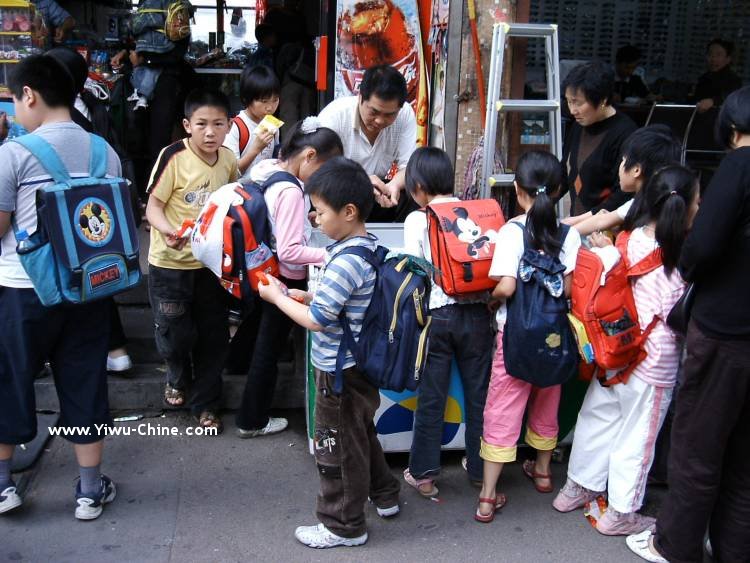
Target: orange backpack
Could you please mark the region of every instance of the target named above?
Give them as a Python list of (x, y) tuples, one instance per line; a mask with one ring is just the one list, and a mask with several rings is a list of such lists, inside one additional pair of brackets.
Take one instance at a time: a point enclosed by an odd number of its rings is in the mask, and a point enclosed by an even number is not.
[[(662, 265), (661, 249), (657, 248), (650, 254), (635, 264), (629, 265), (627, 257), (627, 247), (631, 232), (623, 232), (617, 237), (616, 246), (622, 258), (606, 275), (604, 286), (600, 283), (604, 267), (600, 258), (593, 252), (585, 248), (579, 250), (572, 280), (572, 300), (571, 313), (573, 317), (574, 331), (578, 336), (581, 349), (581, 337), (585, 336), (593, 352), (593, 362), (581, 364), (581, 376), (586, 379), (596, 376), (604, 386), (626, 382), (636, 367), (647, 355), (644, 346), (645, 340), (660, 318), (654, 317), (645, 330), (641, 330), (630, 280), (655, 270)], [(576, 330), (575, 325), (582, 325), (585, 330), (585, 335)], [(608, 372), (617, 371), (613, 377), (606, 378)]]
[(498, 283), (488, 277), (489, 271), (493, 256), (497, 233), (505, 222), (503, 214), (497, 201), (493, 199), (431, 203), (426, 208), (430, 246), (433, 264), (436, 269), (434, 276), (435, 281), (447, 295), (457, 295), (492, 289)]

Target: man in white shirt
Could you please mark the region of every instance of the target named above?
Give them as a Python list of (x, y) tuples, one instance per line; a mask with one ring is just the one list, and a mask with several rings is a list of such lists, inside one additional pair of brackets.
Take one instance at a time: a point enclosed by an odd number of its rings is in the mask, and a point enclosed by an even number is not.
[[(410, 211), (416, 208), (410, 196), (400, 194), (405, 185), (405, 170), (409, 159), (416, 147), (417, 126), (414, 111), (406, 101), (406, 79), (391, 65), (380, 65), (367, 70), (360, 85), (360, 95), (335, 99), (322, 110), (319, 117), (323, 125), (337, 132), (343, 143), (345, 156), (361, 164), (370, 177), (374, 187), (377, 201), (381, 207), (397, 207), (391, 214), (389, 220), (403, 220)], [(370, 219), (384, 215), (377, 208)], [(390, 181), (383, 181), (393, 171)]]

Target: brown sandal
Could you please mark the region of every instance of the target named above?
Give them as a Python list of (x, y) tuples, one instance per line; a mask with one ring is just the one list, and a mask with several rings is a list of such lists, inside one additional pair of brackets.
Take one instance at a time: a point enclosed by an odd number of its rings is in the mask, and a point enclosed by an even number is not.
[(198, 423), (199, 427), (204, 428), (217, 428), (217, 434), (221, 434), (223, 431), (223, 424), (221, 419), (218, 414), (207, 410), (200, 413), (200, 415), (195, 418)]
[[(554, 489), (552, 482), (552, 474), (545, 474), (537, 473), (535, 469), (535, 460), (526, 460), (522, 465), (523, 472), (533, 483), (536, 490), (541, 493), (551, 493)], [(551, 483), (547, 486), (542, 486), (537, 483), (537, 479), (548, 479)]]
[[(496, 513), (504, 507), (507, 502), (507, 497), (501, 493), (496, 493), (496, 498), (485, 498), (479, 497), (476, 511), (474, 517), (475, 520), (482, 523), (489, 523), (493, 521)], [(482, 514), (480, 511), (480, 505), (483, 503), (494, 505), (494, 510), (488, 514)]]
[(176, 388), (167, 383), (165, 387), (164, 394), (164, 401), (167, 406), (174, 407), (181, 407), (185, 405), (186, 396), (184, 391)]

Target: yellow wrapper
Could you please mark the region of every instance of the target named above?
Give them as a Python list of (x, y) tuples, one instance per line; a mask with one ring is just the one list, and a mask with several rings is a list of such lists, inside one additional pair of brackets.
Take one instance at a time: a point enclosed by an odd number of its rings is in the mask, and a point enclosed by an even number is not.
[(261, 121), (257, 127), (262, 128), (269, 132), (276, 133), (285, 123), (272, 115), (266, 115)]

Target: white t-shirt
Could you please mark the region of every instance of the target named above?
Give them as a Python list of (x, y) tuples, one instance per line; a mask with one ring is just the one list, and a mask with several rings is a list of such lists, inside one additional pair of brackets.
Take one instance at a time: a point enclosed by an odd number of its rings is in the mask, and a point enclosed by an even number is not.
[[(246, 125), (250, 133), (247, 144), (241, 153), (239, 149), (240, 133), (237, 125), (232, 122), (230, 130), (225, 139), (224, 146), (232, 150), (238, 160), (248, 152), (255, 136), (255, 130), (259, 125), (251, 119), (243, 109), (238, 115)], [(274, 147), (279, 143), (279, 133), (277, 130), (273, 142), (269, 143), (256, 157), (247, 168), (239, 180), (242, 183), (250, 182), (250, 173), (253, 167), (262, 160), (273, 158)]]
[(405, 102), (393, 124), (382, 130), (372, 145), (361, 128), (358, 109), (359, 101), (358, 95), (335, 99), (322, 110), (318, 116), (322, 125), (335, 131), (341, 139), (344, 149), (344, 156), (353, 160), (361, 165), (369, 175), (376, 175), (384, 179), (395, 161), (400, 169), (404, 169), (416, 147), (417, 128), (415, 115), (411, 106)]
[[(409, 214), (404, 221), (404, 241), (403, 252), (420, 258), (424, 258), (432, 264), (432, 260), (429, 237), (426, 211), (418, 210)], [(467, 294), (453, 297), (446, 294), (433, 278), (430, 295), (429, 308), (433, 310), (452, 304), (487, 303), (488, 295), (486, 291)], [(438, 196), (433, 201), (434, 203), (451, 202), (460, 202), (459, 198), (448, 196)]]
[(624, 221), (629, 211), (632, 206), (634, 199), (631, 199), (626, 202), (620, 206), (614, 211), (617, 213), (618, 217)]
[[(517, 278), (519, 265), (524, 252), (524, 231), (509, 222), (500, 229), (496, 240), (495, 251), (489, 273), (490, 277), (498, 280), (502, 277), (510, 277)], [(576, 264), (577, 254), (581, 244), (581, 238), (576, 228), (570, 228), (564, 242), (560, 253), (559, 260), (565, 267), (565, 276), (574, 270)], [(504, 302), (499, 308), (496, 315), (498, 327), (503, 328), (507, 315), (507, 307)], [(526, 224), (526, 214), (513, 219), (511, 222)]]

